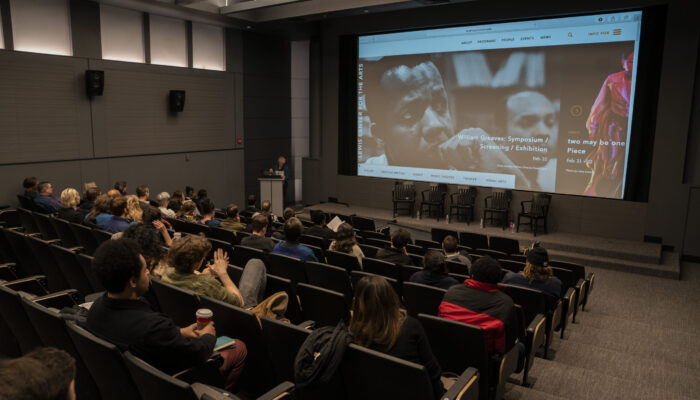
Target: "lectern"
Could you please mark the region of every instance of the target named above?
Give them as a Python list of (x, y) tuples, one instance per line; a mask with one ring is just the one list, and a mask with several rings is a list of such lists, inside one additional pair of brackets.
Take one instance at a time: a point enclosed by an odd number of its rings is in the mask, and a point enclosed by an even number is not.
[(267, 200), (271, 201), (271, 212), (276, 215), (280, 216), (283, 215), (284, 206), (283, 189), (283, 184), (284, 180), (279, 178), (273, 178), (263, 177), (257, 179), (260, 183), (260, 198), (261, 202)]

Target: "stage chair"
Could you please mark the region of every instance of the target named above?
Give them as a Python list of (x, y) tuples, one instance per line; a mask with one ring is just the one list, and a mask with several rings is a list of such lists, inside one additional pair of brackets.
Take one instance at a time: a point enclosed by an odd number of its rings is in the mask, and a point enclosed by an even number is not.
[(432, 216), (432, 212), (433, 208), (438, 208), (439, 210), (436, 220), (439, 221), (440, 217), (445, 215), (445, 199), (447, 195), (448, 189), (446, 184), (433, 184), (430, 189), (421, 191), (421, 196), (422, 198), (420, 206), (420, 213), (423, 214), (424, 207), (427, 206), (429, 216)]
[(488, 237), (484, 234), (468, 232), (459, 232), (459, 241), (461, 245), (468, 247), (472, 249), (483, 248), (488, 248)]
[(269, 274), (267, 276), (267, 281), (265, 291), (265, 296), (266, 298), (277, 292), (283, 291), (288, 294), (289, 301), (287, 309), (286, 316), (291, 322), (296, 324), (304, 321), (303, 316), (294, 283), (290, 280), (285, 278)]
[(510, 213), (510, 205), (512, 197), (512, 191), (507, 189), (492, 189), (492, 194), (484, 199), (484, 209), (483, 213), (484, 225), (488, 220), (492, 223), (496, 216), (502, 219), (502, 229), (505, 229), (508, 225), (508, 220)]
[(27, 316), (44, 346), (48, 346), (58, 348), (67, 352), (76, 359), (76, 378), (75, 386), (77, 397), (86, 399), (99, 398), (99, 391), (83, 360), (69, 336), (65, 322), (61, 317), (57, 309), (43, 306), (40, 301), (33, 300), (26, 297), (22, 297), (22, 304)]
[(195, 320), (196, 311), (200, 306), (198, 296), (191, 292), (180, 288), (174, 285), (165, 282), (159, 279), (153, 278), (151, 281), (151, 289), (154, 293), (163, 312), (169, 316), (178, 326), (183, 327), (191, 325)]
[(71, 321), (66, 321), (68, 333), (77, 350), (98, 387), (102, 400), (141, 399), (137, 388), (127, 369), (121, 352), (115, 345), (99, 338)]
[(305, 320), (312, 320), (316, 322), (316, 327), (329, 326), (335, 326), (341, 320), (348, 326), (350, 318), (350, 308), (343, 293), (338, 292), (303, 283), (297, 283), (297, 293), (300, 299), (304, 317)]
[(488, 355), (485, 334), (482, 328), (475, 326), (434, 316), (419, 313), (418, 318), (426, 332), (433, 352), (444, 372), (450, 372), (458, 374), (468, 367), (476, 368), (479, 372), (479, 399), (502, 399), (505, 391), (506, 381), (517, 367), (518, 357), (517, 348), (513, 347), (506, 355)]
[(403, 289), (403, 299), (409, 316), (417, 317), (419, 313), (437, 316), (439, 307), (446, 292), (446, 290), (432, 286), (411, 282), (404, 282)]
[(63, 247), (69, 248), (73, 248), (80, 247), (81, 245), (72, 229), (70, 227), (70, 222), (59, 218), (53, 217), (51, 221), (60, 240)]
[(305, 262), (306, 273), (309, 284), (341, 293), (344, 295), (347, 305), (351, 307), (353, 296), (353, 291), (348, 272), (343, 268), (316, 262)]
[(284, 381), (294, 381), (294, 365), (297, 354), (303, 343), (312, 331), (299, 326), (268, 318), (262, 317), (260, 320), (262, 327), (262, 334), (273, 365), (277, 382)]
[(516, 231), (519, 231), (520, 223), (522, 218), (528, 219), (533, 236), (536, 236), (538, 228), (538, 223), (541, 219), (543, 221), (544, 233), (548, 234), (547, 223), (547, 218), (552, 196), (550, 194), (534, 193), (531, 201), (521, 201), (521, 211), (518, 215), (517, 226)]
[(270, 267), (270, 272), (271, 274), (289, 279), (295, 283), (301, 282), (306, 283), (308, 282), (303, 263), (299, 260), (295, 258), (279, 254), (271, 254), (267, 254)]
[(35, 233), (41, 233), (41, 232), (34, 219), (32, 216), (33, 212), (28, 209), (22, 208), (16, 208), (21, 222), (21, 225), (24, 229), (24, 233), (30, 234)]
[(452, 193), (450, 197), (451, 202), (449, 212), (450, 217), (456, 215), (458, 220), (464, 220), (468, 224), (473, 221), (473, 217), (477, 193), (477, 189), (474, 187), (468, 187), (466, 188), (460, 188), (457, 193)]
[(274, 386), (274, 370), (263, 339), (260, 324), (257, 318), (253, 312), (206, 296), (201, 296), (200, 304), (202, 308), (207, 308), (213, 311), (216, 331), (219, 336), (223, 335), (243, 341), (247, 347), (248, 355), (246, 359), (246, 365), (239, 380), (239, 385), (244, 389), (248, 390), (257, 396), (262, 394)]
[(393, 212), (394, 219), (399, 215), (400, 208), (399, 206), (403, 205), (407, 206), (408, 216), (414, 216), (414, 208), (416, 196), (415, 184), (406, 182), (405, 183), (395, 182), (392, 192)]
[(36, 225), (41, 233), (41, 237), (46, 240), (54, 240), (59, 238), (51, 222), (51, 216), (42, 213), (32, 212), (31, 215), (34, 220)]
[(516, 239), (494, 236), (489, 237), (489, 249), (499, 251), (508, 254), (509, 256), (513, 254), (521, 254), (520, 248), (519, 241)]

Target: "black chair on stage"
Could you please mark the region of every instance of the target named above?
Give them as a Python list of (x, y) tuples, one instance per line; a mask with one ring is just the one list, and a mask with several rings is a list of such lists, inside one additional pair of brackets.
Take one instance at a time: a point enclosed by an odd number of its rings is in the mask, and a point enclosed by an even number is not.
[(459, 232), (459, 241), (460, 245), (466, 246), (473, 249), (484, 249), (488, 248), (488, 237), (484, 234), (468, 232)]
[(510, 205), (512, 197), (512, 191), (505, 189), (493, 189), (492, 194), (484, 199), (484, 209), (483, 213), (484, 225), (489, 220), (492, 224), (494, 220), (501, 220), (502, 229), (505, 229), (508, 225), (508, 218), (510, 214)]
[(521, 211), (518, 215), (517, 228), (516, 230), (519, 231), (521, 217), (529, 220), (530, 229), (535, 237), (538, 230), (539, 221), (543, 221), (543, 229), (545, 234), (548, 233), (547, 224), (547, 218), (552, 196), (549, 194), (537, 193), (533, 195), (532, 200), (521, 202)]
[(451, 218), (454, 214), (459, 222), (461, 220), (466, 221), (468, 224), (473, 221), (473, 217), (477, 192), (476, 187), (469, 187), (465, 188), (460, 188), (456, 193), (452, 193), (450, 197), (451, 202), (450, 205), (449, 214)]
[(416, 197), (416, 191), (413, 183), (406, 183), (396, 182), (392, 191), (393, 212), (393, 216), (396, 217), (399, 215), (400, 207), (398, 206), (403, 206), (407, 207), (408, 215), (411, 216), (414, 214), (414, 208)]
[(431, 188), (427, 190), (423, 190), (421, 193), (422, 200), (420, 206), (420, 211), (422, 215), (425, 207), (427, 207), (429, 217), (433, 215), (433, 209), (438, 208), (438, 214), (436, 218), (439, 222), (440, 217), (445, 215), (445, 201), (448, 191), (447, 184), (438, 184), (436, 185), (431, 185)]

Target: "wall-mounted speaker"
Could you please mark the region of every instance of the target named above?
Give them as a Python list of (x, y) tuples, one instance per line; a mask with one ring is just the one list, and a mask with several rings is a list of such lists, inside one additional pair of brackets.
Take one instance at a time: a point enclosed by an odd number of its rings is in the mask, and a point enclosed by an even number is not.
[(86, 84), (86, 92), (89, 97), (99, 96), (103, 96), (104, 82), (104, 71), (94, 70), (86, 70), (85, 74)]
[(169, 108), (172, 113), (182, 112), (184, 110), (185, 98), (185, 90), (170, 90), (169, 95)]

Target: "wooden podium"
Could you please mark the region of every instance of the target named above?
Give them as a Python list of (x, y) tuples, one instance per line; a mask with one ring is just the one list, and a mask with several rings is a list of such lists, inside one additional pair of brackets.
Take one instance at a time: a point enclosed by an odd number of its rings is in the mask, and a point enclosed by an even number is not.
[(271, 212), (276, 215), (280, 216), (283, 215), (284, 206), (283, 189), (283, 179), (262, 177), (257, 179), (260, 183), (260, 203), (268, 199), (271, 203)]

